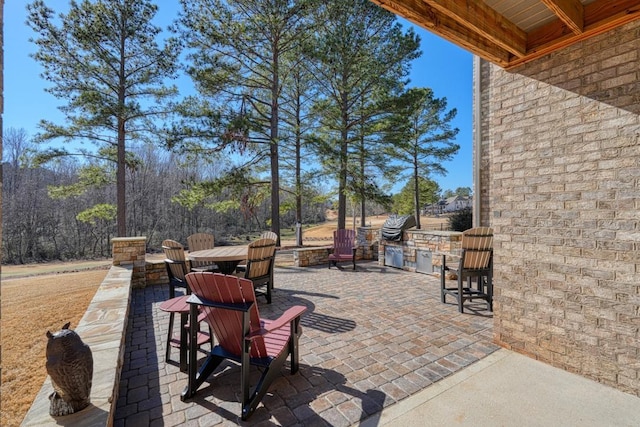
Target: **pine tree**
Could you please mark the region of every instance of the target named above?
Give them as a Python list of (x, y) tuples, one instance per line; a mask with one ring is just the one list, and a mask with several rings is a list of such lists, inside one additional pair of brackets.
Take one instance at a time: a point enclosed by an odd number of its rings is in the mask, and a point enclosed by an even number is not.
[[(435, 98), (432, 90), (428, 88), (410, 88), (399, 97), (395, 113), (390, 117), (386, 125), (387, 154), (401, 163), (396, 175), (409, 177), (413, 180), (414, 196), (414, 210), (416, 218), (416, 227), (420, 230), (420, 179), (428, 177), (434, 174), (443, 174), (447, 172), (440, 163), (451, 158), (459, 151), (459, 145), (452, 141), (458, 133), (458, 128), (451, 128), (450, 123), (457, 113), (456, 108), (448, 111), (446, 98)], [(402, 174), (403, 169), (408, 172)]]
[[(243, 167), (235, 171), (236, 176), (242, 170), (255, 172), (255, 165), (268, 160), (270, 172), (271, 202), (271, 230), (280, 235), (280, 181), (279, 164), (281, 99), (283, 86), (291, 71), (290, 53), (299, 51), (301, 45), (312, 31), (308, 10), (314, 5), (314, 0), (181, 0), (182, 9), (177, 28), (191, 50), (189, 56), (192, 63), (188, 70), (201, 96), (206, 98), (206, 105), (219, 112), (223, 123), (228, 116), (225, 132), (212, 138), (218, 149), (223, 149), (231, 142), (243, 142), (242, 153), (253, 153)], [(209, 113), (204, 107), (200, 112), (195, 111), (194, 116)], [(251, 186), (248, 179), (235, 180)], [(228, 113), (235, 108), (237, 113), (234, 117)]]
[(394, 15), (366, 0), (337, 0), (324, 4), (325, 23), (315, 36), (309, 55), (311, 69), (319, 83), (321, 90), (321, 98), (315, 108), (320, 119), (321, 131), (317, 149), (322, 157), (325, 168), (337, 177), (338, 187), (338, 229), (346, 228), (346, 201), (350, 188), (365, 187), (360, 181), (363, 168), (354, 165), (362, 165), (357, 158), (357, 144), (359, 132), (363, 131), (362, 123), (368, 121), (371, 115), (380, 113), (373, 106), (388, 94), (402, 89), (408, 74), (410, 61), (419, 56), (419, 39), (412, 30), (404, 32)]
[(45, 142), (61, 139), (65, 142), (94, 143), (99, 150), (81, 149), (74, 153), (67, 148), (50, 148), (39, 157), (42, 162), (56, 157), (72, 155), (99, 156), (116, 163), (116, 176), (117, 236), (126, 236), (126, 168), (134, 166), (127, 145), (158, 133), (153, 120), (165, 116), (169, 113), (162, 104), (177, 92), (176, 88), (165, 86), (165, 80), (175, 75), (179, 51), (177, 43), (168, 40), (160, 47), (157, 41), (162, 29), (151, 24), (158, 7), (147, 0), (119, 0), (71, 1), (68, 13), (57, 14), (41, 0), (28, 4), (28, 24), (38, 35), (30, 41), (36, 43), (37, 51), (32, 55), (44, 68), (42, 75), (51, 85), (47, 91), (57, 98), (66, 100), (66, 105), (59, 107), (65, 116), (66, 124), (56, 124), (43, 119), (40, 124), (42, 131), (37, 137), (38, 141)]

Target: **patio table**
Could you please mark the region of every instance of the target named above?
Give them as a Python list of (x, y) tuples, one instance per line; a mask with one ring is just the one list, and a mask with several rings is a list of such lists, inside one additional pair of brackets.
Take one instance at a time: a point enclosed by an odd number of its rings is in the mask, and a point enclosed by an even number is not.
[(246, 260), (248, 252), (248, 246), (220, 246), (204, 250), (189, 252), (187, 255), (190, 260), (197, 261), (201, 261), (214, 262), (223, 274), (229, 274), (233, 273), (238, 264)]

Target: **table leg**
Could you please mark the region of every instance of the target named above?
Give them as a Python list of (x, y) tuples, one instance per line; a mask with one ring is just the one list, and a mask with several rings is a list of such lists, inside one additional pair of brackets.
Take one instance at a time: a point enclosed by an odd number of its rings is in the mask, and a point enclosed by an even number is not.
[(236, 268), (239, 263), (239, 261), (216, 261), (216, 263), (222, 274), (227, 274), (225, 275), (232, 274), (235, 270)]

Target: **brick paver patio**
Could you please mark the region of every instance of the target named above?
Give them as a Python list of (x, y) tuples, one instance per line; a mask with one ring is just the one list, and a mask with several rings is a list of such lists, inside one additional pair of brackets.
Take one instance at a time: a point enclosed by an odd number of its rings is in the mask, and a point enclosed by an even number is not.
[[(306, 305), (309, 309), (302, 319), (303, 335), (300, 340), (300, 372), (294, 376), (289, 374), (288, 367), (274, 383), (253, 416), (246, 422), (240, 421), (239, 386), (239, 367), (227, 362), (201, 387), (193, 401), (180, 401), (180, 393), (186, 385), (187, 375), (179, 371), (177, 364), (165, 363), (164, 355), (168, 315), (158, 309), (159, 303), (168, 298), (168, 286), (159, 286), (134, 291), (119, 398), (115, 418), (115, 426), (232, 425), (316, 425), (349, 426), (375, 415), (383, 408), (412, 395), (497, 350), (498, 346), (492, 343), (492, 317), (482, 303), (460, 315), (454, 303), (440, 303), (439, 278), (380, 266), (374, 262), (361, 262), (356, 271), (323, 267), (301, 268), (276, 268), (273, 303), (268, 305), (259, 299), (261, 317), (275, 318), (291, 305)], [(177, 360), (179, 353), (175, 349), (171, 355)]]

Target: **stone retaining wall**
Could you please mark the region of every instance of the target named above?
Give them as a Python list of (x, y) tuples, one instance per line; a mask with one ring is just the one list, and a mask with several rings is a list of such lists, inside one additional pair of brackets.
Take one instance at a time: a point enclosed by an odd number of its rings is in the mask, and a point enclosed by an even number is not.
[(57, 426), (61, 425), (79, 427), (84, 426), (91, 427), (112, 426), (115, 407), (118, 397), (120, 378), (123, 363), (126, 331), (130, 306), (131, 292), (132, 288), (146, 286), (145, 237), (112, 238), (113, 264), (94, 296), (81, 320), (74, 330), (91, 349), (94, 363), (94, 369), (90, 400), (91, 405), (78, 413), (62, 417), (54, 418), (49, 415), (49, 396), (53, 390), (50, 377), (47, 378), (21, 425), (26, 426)]
[(91, 349), (94, 362), (94, 369), (91, 393), (91, 405), (78, 413), (56, 419), (49, 415), (49, 396), (54, 390), (48, 376), (23, 421), (21, 426), (85, 426), (90, 427), (111, 426), (118, 397), (121, 369), (123, 364), (126, 330), (130, 305), (133, 273), (133, 264), (111, 267), (75, 330)]
[(146, 270), (145, 258), (146, 256), (146, 237), (119, 237), (112, 239), (112, 257), (114, 266), (123, 265), (132, 265), (133, 269), (132, 281), (134, 288), (145, 288)]
[[(356, 254), (356, 260), (367, 260), (376, 259), (378, 251), (378, 243), (379, 229), (370, 227), (358, 227), (356, 231), (356, 243), (357, 247)], [(328, 257), (334, 246), (323, 246), (321, 247), (301, 248), (293, 249), (294, 266), (299, 267), (304, 267), (316, 265), (329, 264)]]
[(168, 284), (169, 280), (164, 260), (147, 260), (145, 266), (146, 264), (146, 286), (151, 286)]
[(330, 245), (325, 247), (302, 248), (294, 249), (293, 252), (294, 266), (299, 267), (306, 267), (315, 265), (328, 264), (328, 256), (332, 248)]

